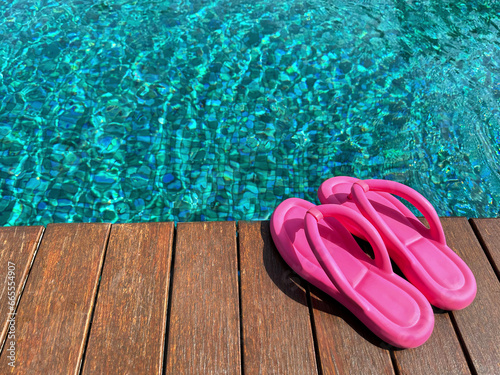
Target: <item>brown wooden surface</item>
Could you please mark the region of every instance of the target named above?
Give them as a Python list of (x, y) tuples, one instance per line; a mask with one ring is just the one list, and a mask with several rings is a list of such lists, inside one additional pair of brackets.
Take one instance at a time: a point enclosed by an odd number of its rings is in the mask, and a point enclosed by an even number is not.
[(489, 256), (493, 267), (499, 279), (500, 279), (500, 219), (471, 219), (471, 224), (484, 250)]
[(86, 340), (106, 244), (110, 228), (110, 224), (49, 224), (45, 232), (20, 301), (16, 318), (16, 352), (15, 367), (9, 367), (5, 347), (0, 356), (0, 374), (15, 373), (40, 374), (55, 374), (78, 373)]
[[(394, 374), (393, 366), (390, 355), (389, 346), (371, 332), (347, 309), (331, 297), (314, 287), (310, 285), (312, 310), (315, 324), (319, 353), (322, 366), (323, 374)], [(373, 258), (373, 251), (367, 241), (358, 240), (359, 246)], [(356, 355), (353, 355), (353, 348), (356, 348)]]
[(332, 298), (314, 287), (311, 287), (311, 298), (319, 352), (322, 368), (324, 375), (331, 374), (394, 374), (393, 366), (390, 355), (389, 346), (371, 332), (348, 310)]
[(306, 293), (300, 283), (304, 284), (291, 270), (282, 259), (272, 242), (268, 222), (240, 222), (238, 227), (240, 259), (241, 285), (241, 302), (244, 356), (243, 355), (244, 374), (318, 374), (313, 339)]
[[(454, 329), (451, 318), (450, 313), (443, 311), (435, 314), (435, 324), (433, 332), (431, 336), (425, 344), (417, 348), (406, 350), (396, 350), (394, 353), (395, 363), (400, 374), (418, 375), (437, 374), (443, 375), (448, 374), (470, 374), (470, 370), (464, 353)], [(419, 218), (423, 223), (428, 226), (427, 221), (423, 218)]]
[(83, 374), (162, 374), (163, 362), (171, 253), (174, 227), (173, 223), (152, 223), (150, 224), (124, 224), (112, 226), (99, 291), (99, 295), (94, 315), (83, 368)]
[[(10, 227), (0, 228), (0, 280), (3, 280), (2, 290), (0, 294), (0, 347), (4, 345), (11, 318), (15, 317), (15, 310), (29, 273), (44, 227), (40, 226), (34, 226), (32, 227)], [(14, 271), (9, 275), (9, 265), (13, 265)], [(11, 329), (11, 337), (15, 337), (15, 323), (13, 332)]]
[(475, 276), (478, 290), (476, 297), (472, 304), (465, 309), (451, 313), (457, 324), (461, 336), (472, 361), (474, 368), (478, 374), (500, 374), (500, 284), (468, 221), (464, 218), (441, 218), (448, 245), (466, 262)]
[[(448, 243), (472, 269), (478, 283), (478, 294), (472, 305), (460, 311), (435, 313), (436, 323), (432, 337), (418, 349), (394, 350), (372, 334), (347, 310), (331, 298), (305, 283), (286, 266), (273, 245), (268, 222), (240, 222), (238, 226), (241, 276), (241, 288), (238, 284), (238, 248), (235, 222), (181, 223), (174, 232), (172, 223), (111, 225), (105, 224), (50, 224), (42, 237), (42, 227), (0, 228), (0, 260), (6, 268), (9, 260), (16, 263), (16, 287), (22, 291), (23, 278), (28, 280), (19, 298), (16, 319), (16, 356), (14, 368), (9, 367), (6, 347), (0, 352), (0, 373), (40, 374), (79, 373), (83, 358), (83, 373), (254, 374), (281, 373), (358, 374), (500, 374), (500, 282), (491, 265), (498, 265), (500, 220), (453, 218), (443, 218), (443, 223)], [(0, 312), (8, 306), (2, 294)]]
[(166, 364), (166, 373), (171, 374), (236, 374), (241, 372), (239, 308), (236, 227), (235, 222), (226, 222), (204, 223), (178, 223), (173, 274), (172, 295)]
[(428, 341), (419, 347), (413, 349), (403, 350), (395, 350), (394, 354), (395, 358), (395, 363), (400, 374), (417, 375), (419, 374), (426, 375), (430, 374), (449, 375), (471, 374), (468, 364), (454, 329), (448, 312), (435, 314), (435, 324), (433, 332)]

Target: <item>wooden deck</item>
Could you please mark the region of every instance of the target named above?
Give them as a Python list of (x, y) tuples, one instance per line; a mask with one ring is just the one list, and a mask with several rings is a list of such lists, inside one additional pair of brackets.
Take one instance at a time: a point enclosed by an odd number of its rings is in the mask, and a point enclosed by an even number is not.
[(51, 374), (301, 374), (500, 374), (500, 219), (443, 218), (443, 224), (449, 245), (464, 259), (476, 276), (479, 291), (472, 305), (459, 312), (436, 312), (435, 329), (429, 341), (419, 348), (408, 350), (394, 350), (372, 334), (346, 309), (296, 276), (281, 259), (271, 240), (268, 222), (239, 222), (179, 223), (175, 229), (173, 223), (127, 224), (51, 224), (46, 227), (0, 227), (0, 273), (5, 281), (0, 299), (1, 336), (0, 373)]

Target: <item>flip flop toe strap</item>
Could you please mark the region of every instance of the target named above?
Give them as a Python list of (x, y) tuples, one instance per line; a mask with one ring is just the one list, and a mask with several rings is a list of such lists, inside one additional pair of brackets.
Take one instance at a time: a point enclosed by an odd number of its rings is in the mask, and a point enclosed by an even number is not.
[(327, 217), (333, 217), (339, 221), (343, 226), (345, 223), (355, 227), (359, 230), (372, 245), (375, 257), (374, 261), (376, 266), (386, 273), (393, 273), (388, 253), (381, 237), (378, 233), (373, 225), (360, 214), (347, 208), (338, 205), (328, 204), (319, 206), (309, 209), (305, 217), (305, 233), (310, 246), (316, 258), (331, 281), (339, 291), (343, 293), (353, 301), (357, 301), (356, 297), (357, 293), (350, 284), (342, 271), (327, 248), (319, 232), (318, 222)]
[(422, 213), (429, 223), (429, 234), (432, 239), (442, 244), (446, 244), (446, 241), (442, 226), (435, 210), (431, 203), (415, 190), (405, 185), (393, 181), (372, 179), (355, 182), (352, 186), (350, 196), (362, 213), (370, 222), (375, 224), (378, 230), (383, 232), (384, 236), (396, 245), (403, 246), (393, 232), (387, 225), (380, 215), (374, 208), (368, 199), (366, 193), (372, 191), (384, 192), (399, 196), (412, 204)]

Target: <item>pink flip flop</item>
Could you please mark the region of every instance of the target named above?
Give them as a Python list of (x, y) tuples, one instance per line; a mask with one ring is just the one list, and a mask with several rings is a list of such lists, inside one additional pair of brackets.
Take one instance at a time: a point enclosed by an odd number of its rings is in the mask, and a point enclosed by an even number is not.
[[(414, 286), (393, 272), (388, 254), (382, 239), (376, 230), (362, 215), (347, 208), (336, 205), (328, 205), (316, 206), (299, 198), (290, 198), (281, 203), (273, 213), (270, 224), (272, 236), (278, 250), (285, 261), (296, 273), (310, 283), (327, 293), (349, 309), (353, 313), (374, 333), (389, 344), (403, 348), (417, 347), (425, 342), (431, 334), (434, 326), (434, 317), (430, 304)], [(368, 239), (373, 247), (375, 258), (371, 259), (363, 251), (346, 228), (347, 223)]]
[[(342, 206), (362, 215), (369, 220), (381, 235), (388, 249), (389, 254), (410, 282), (423, 293), (432, 305), (445, 310), (456, 310), (464, 308), (470, 304), (475, 297), (477, 288), (474, 276), (463, 260), (447, 246), (441, 223), (433, 206), (421, 195), (410, 187), (393, 181), (383, 180), (361, 180), (351, 177), (341, 176), (328, 179), (320, 187), (318, 194), (320, 201), (324, 204), (333, 204)], [(418, 209), (428, 221), (430, 229), (426, 228), (409, 209), (391, 194), (404, 198)], [(347, 228), (358, 237), (365, 238), (364, 234), (348, 223)]]

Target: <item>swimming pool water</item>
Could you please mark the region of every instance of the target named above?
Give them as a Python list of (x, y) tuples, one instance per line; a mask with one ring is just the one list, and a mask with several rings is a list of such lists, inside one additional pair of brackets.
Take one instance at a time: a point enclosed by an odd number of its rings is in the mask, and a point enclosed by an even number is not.
[(0, 225), (20, 225), (90, 221), (120, 222), (267, 219), (281, 200), (296, 196), (318, 203), (316, 191), (323, 180), (336, 175), (391, 179), (411, 186), (426, 196), (441, 215), (489, 217), (500, 216), (500, 133), (499, 114), (500, 84), (500, 6), (497, 1), (417, 0), (299, 0), (188, 0), (164, 1), (17, 0), (0, 3)]

